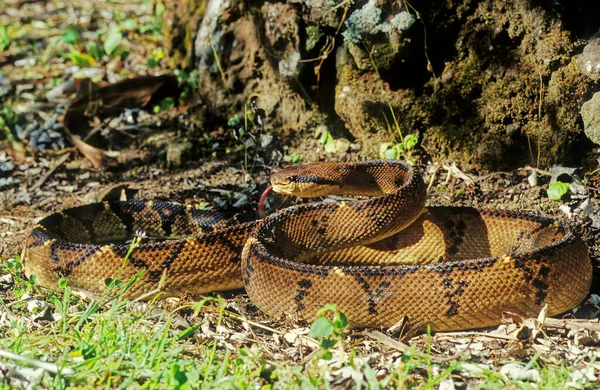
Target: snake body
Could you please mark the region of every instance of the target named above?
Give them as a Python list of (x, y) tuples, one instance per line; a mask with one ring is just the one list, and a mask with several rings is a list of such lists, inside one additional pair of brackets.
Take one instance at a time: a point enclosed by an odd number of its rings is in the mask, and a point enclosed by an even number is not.
[[(65, 210), (42, 219), (28, 237), (25, 249), (24, 267), (27, 275), (36, 275), (38, 284), (56, 290), (60, 277), (67, 277), (73, 290), (94, 296), (106, 289), (105, 278), (117, 276), (124, 281), (145, 269), (143, 276), (127, 292), (133, 297), (159, 288), (165, 297), (187, 292), (195, 294), (245, 287), (250, 298), (258, 308), (275, 317), (288, 316), (312, 321), (323, 304), (334, 302), (354, 326), (389, 327), (406, 318), (411, 322), (429, 325), (435, 330), (460, 330), (498, 325), (505, 311), (533, 317), (546, 304), (550, 316), (570, 310), (584, 299), (591, 285), (592, 267), (586, 246), (567, 226), (550, 219), (517, 212), (455, 207), (425, 207), (426, 191), (423, 181), (408, 164), (391, 161), (371, 161), (359, 163), (315, 163), (285, 169), (272, 175), (271, 182), (277, 192), (313, 197), (328, 194), (367, 196), (347, 202), (315, 202), (287, 208), (258, 221), (242, 222), (219, 213), (166, 202), (136, 201), (98, 203)], [(126, 243), (139, 229), (149, 236), (174, 237), (155, 241), (145, 239), (123, 262), (130, 246)]]

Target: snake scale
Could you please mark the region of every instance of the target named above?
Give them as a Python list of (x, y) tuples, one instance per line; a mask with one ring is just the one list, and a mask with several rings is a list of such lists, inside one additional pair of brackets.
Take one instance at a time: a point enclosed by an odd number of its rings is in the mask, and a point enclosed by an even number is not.
[[(272, 175), (271, 182), (276, 192), (313, 197), (329, 194), (360, 196), (352, 201), (306, 203), (281, 210), (261, 220), (245, 222), (227, 218), (224, 214), (172, 203), (146, 201), (104, 202), (64, 210), (44, 218), (32, 229), (25, 246), (24, 268), (27, 275), (36, 275), (38, 284), (56, 290), (60, 277), (66, 277), (74, 290), (93, 296), (105, 290), (105, 279), (118, 274), (121, 280), (126, 280), (145, 268), (144, 275), (128, 292), (132, 297), (156, 289), (160, 281), (162, 296), (171, 296), (187, 292), (194, 294), (243, 288), (257, 307), (272, 316), (312, 320), (325, 303), (335, 303), (354, 326), (389, 327), (406, 317), (410, 322), (430, 325), (433, 330), (457, 330), (499, 325), (504, 310), (532, 317), (547, 303), (549, 315), (556, 315), (571, 309), (584, 299), (591, 285), (592, 267), (586, 246), (567, 226), (550, 219), (518, 212), (460, 207), (425, 207), (426, 189), (422, 178), (408, 165), (402, 162), (377, 160), (357, 163), (316, 163), (286, 168)], [(140, 229), (151, 237), (164, 237), (157, 240), (145, 239), (123, 263), (129, 247), (127, 243)]]

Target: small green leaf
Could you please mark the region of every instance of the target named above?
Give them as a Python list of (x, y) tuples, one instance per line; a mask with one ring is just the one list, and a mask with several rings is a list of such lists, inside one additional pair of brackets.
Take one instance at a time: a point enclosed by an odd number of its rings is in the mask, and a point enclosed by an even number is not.
[(415, 147), (418, 142), (418, 137), (415, 135), (411, 134), (404, 137), (404, 147), (407, 151)]
[(331, 360), (333, 356), (331, 351), (328, 351), (324, 353), (322, 357), (322, 360)]
[(159, 48), (152, 50), (152, 54), (156, 60), (160, 60), (164, 58), (165, 56), (164, 51), (161, 49)]
[(64, 43), (71, 44), (77, 44), (79, 41), (79, 34), (76, 28), (72, 26), (68, 26), (61, 35), (61, 39)]
[(181, 339), (185, 338), (194, 333), (195, 330), (199, 328), (199, 327), (203, 324), (199, 323), (191, 326), (182, 331), (177, 337), (177, 340), (181, 340)]
[(333, 153), (337, 150), (335, 140), (327, 129), (323, 131), (320, 131), (320, 137), (318, 141), (320, 143), (324, 145), (324, 147), (325, 151), (329, 153)]
[(175, 101), (173, 98), (169, 97), (164, 99), (159, 103), (161, 110), (166, 110), (174, 107), (175, 105)]
[(6, 25), (2, 25), (1, 27), (0, 25), (0, 51), (2, 51), (8, 47), (10, 43), (10, 38), (8, 33), (8, 29)]
[(333, 312), (333, 313), (337, 312), (337, 306), (334, 304), (326, 304), (317, 312), (317, 316), (323, 316), (327, 313), (329, 312)]
[(93, 46), (89, 47), (88, 51), (91, 56), (97, 59), (101, 59), (103, 55), (105, 55), (106, 54), (103, 47), (99, 45), (91, 45)]
[(567, 193), (569, 189), (569, 183), (566, 183), (558, 181), (557, 182), (550, 184), (547, 193), (548, 198), (552, 200), (561, 200), (562, 197), (567, 194)]
[(397, 151), (394, 149), (387, 149), (384, 153), (384, 158), (389, 160), (393, 160), (397, 159), (398, 155)]
[(11, 258), (8, 259), (6, 263), (11, 271), (11, 272), (16, 274), (20, 272), (22, 268), (20, 259), (18, 256)]
[(329, 134), (326, 142), (325, 143), (324, 148), (327, 153), (335, 153), (337, 150), (335, 139)]
[(313, 323), (309, 332), (309, 336), (315, 338), (322, 338), (330, 336), (334, 332), (334, 327), (330, 320), (324, 317), (320, 317)]
[(76, 51), (72, 51), (69, 55), (71, 61), (76, 65), (80, 67), (89, 67), (94, 65), (95, 61), (93, 57), (85, 53), (81, 53)]
[(320, 137), (318, 142), (322, 144), (325, 144), (327, 141), (329, 136), (330, 136), (328, 131), (325, 131), (321, 133)]
[(121, 280), (110, 278), (106, 278), (105, 281), (105, 285), (110, 288), (118, 288), (122, 287), (123, 283), (123, 281)]
[(335, 327), (338, 329), (342, 329), (346, 327), (349, 323), (347, 317), (344, 313), (340, 311), (339, 313), (339, 317), (335, 322)]
[(135, 19), (129, 18), (130, 19), (126, 19), (121, 23), (121, 27), (128, 30), (134, 30), (137, 26), (137, 22)]
[(299, 162), (301, 160), (301, 156), (299, 152), (294, 152), (290, 154), (283, 157), (283, 160), (286, 162), (290, 162), (295, 164)]
[(236, 114), (230, 118), (229, 119), (227, 123), (227, 124), (229, 127), (233, 127), (238, 126), (241, 122), (241, 118)]
[(364, 368), (364, 374), (367, 381), (368, 387), (370, 389), (380, 389), (381, 387), (377, 378), (377, 375), (375, 371), (367, 364), (366, 364)]
[(336, 340), (328, 339), (323, 339), (321, 342), (320, 347), (325, 350), (327, 350), (331, 348), (336, 345), (337, 341)]
[(153, 107), (153, 112), (156, 113), (172, 108), (175, 104), (175, 102), (173, 98), (166, 98), (163, 100), (157, 105)]
[(109, 28), (109, 30), (106, 39), (104, 42), (104, 49), (108, 55), (111, 55), (113, 51), (117, 48), (120, 43), (122, 39), (122, 35), (118, 26), (114, 25)]
[(158, 61), (154, 58), (149, 58), (147, 62), (147, 66), (152, 69), (157, 67), (159, 65)]
[(67, 279), (63, 277), (64, 278), (60, 278), (58, 282), (58, 285), (61, 290), (63, 290), (67, 287), (68, 283), (68, 281)]
[(171, 369), (171, 373), (172, 377), (175, 381), (175, 385), (173, 388), (177, 390), (185, 388), (186, 383), (188, 382), (188, 378), (185, 371), (181, 370), (178, 363), (176, 363), (172, 365)]

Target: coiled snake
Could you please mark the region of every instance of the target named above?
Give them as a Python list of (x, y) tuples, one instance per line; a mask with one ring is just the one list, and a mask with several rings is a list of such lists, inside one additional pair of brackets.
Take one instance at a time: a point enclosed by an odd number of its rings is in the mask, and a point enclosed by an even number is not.
[[(33, 229), (26, 242), (24, 266), (27, 275), (35, 274), (40, 285), (57, 290), (59, 277), (66, 276), (73, 289), (93, 296), (105, 290), (105, 278), (119, 274), (124, 281), (145, 268), (143, 278), (133, 285), (128, 294), (135, 296), (156, 288), (162, 277), (163, 297), (187, 292), (195, 294), (243, 287), (258, 308), (275, 317), (284, 315), (311, 320), (325, 303), (335, 303), (355, 326), (388, 327), (405, 317), (412, 321), (429, 325), (435, 330), (455, 330), (498, 325), (505, 310), (528, 316), (535, 315), (547, 303), (549, 316), (559, 314), (577, 305), (587, 294), (591, 284), (592, 266), (585, 244), (566, 226), (551, 219), (516, 212), (467, 208), (437, 207), (425, 208), (426, 189), (420, 176), (406, 163), (390, 161), (370, 161), (359, 163), (317, 163), (288, 168), (274, 174), (270, 181), (277, 192), (313, 197), (328, 194), (355, 195), (369, 197), (346, 202), (317, 202), (286, 208), (259, 221), (241, 223), (218, 213), (171, 203), (145, 201), (105, 202), (68, 209), (45, 218)], [(171, 238), (154, 241), (145, 239), (123, 264), (129, 246), (125, 241), (142, 229), (147, 235)]]

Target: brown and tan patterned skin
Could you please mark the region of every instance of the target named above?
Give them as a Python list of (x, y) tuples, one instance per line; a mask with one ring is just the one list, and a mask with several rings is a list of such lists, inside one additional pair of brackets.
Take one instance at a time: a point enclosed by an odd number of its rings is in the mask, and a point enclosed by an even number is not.
[[(390, 161), (370, 161), (361, 163), (316, 163), (284, 169), (271, 177), (273, 187), (278, 192), (312, 197), (330, 194), (369, 196), (357, 200), (335, 203), (317, 202), (284, 209), (260, 221), (242, 223), (221, 214), (170, 203), (138, 201), (101, 203), (66, 210), (43, 219), (30, 235), (26, 243), (24, 265), (27, 275), (35, 274), (40, 285), (57, 289), (59, 277), (66, 276), (74, 289), (92, 296), (103, 292), (108, 277), (126, 280), (142, 269), (147, 270), (129, 293), (134, 296), (156, 289), (161, 279), (163, 296), (225, 290), (244, 287), (257, 307), (276, 318), (284, 315), (311, 320), (325, 303), (336, 303), (354, 326), (387, 327), (407, 317), (411, 322), (429, 325), (435, 330), (458, 330), (498, 325), (505, 310), (534, 317), (546, 303), (552, 316), (576, 306), (587, 294), (591, 284), (592, 266), (586, 247), (566, 226), (550, 219), (514, 212), (465, 208), (432, 207), (424, 209), (426, 191), (422, 180), (406, 163)], [(143, 230), (149, 237), (172, 237), (166, 240), (145, 240), (124, 263), (127, 245), (136, 230)]]

